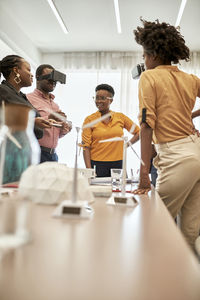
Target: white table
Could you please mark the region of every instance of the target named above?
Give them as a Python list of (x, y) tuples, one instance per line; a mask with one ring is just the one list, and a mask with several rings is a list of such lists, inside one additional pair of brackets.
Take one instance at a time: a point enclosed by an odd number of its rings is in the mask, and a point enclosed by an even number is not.
[(109, 206), (105, 204), (105, 198), (97, 199), (93, 206), (95, 213), (91, 220), (64, 220), (52, 218), (51, 215), (55, 207), (51, 206), (33, 205), (32, 212), (32, 222), (33, 242), (7, 254), (0, 263), (0, 300), (115, 300), (200, 300), (200, 266), (159, 197), (152, 192), (150, 196), (139, 196), (139, 205), (133, 208)]

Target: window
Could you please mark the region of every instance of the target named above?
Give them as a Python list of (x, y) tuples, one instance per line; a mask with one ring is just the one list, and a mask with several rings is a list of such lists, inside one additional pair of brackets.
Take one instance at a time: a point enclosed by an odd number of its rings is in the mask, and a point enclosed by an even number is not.
[[(59, 140), (59, 144), (57, 148), (57, 152), (59, 157), (59, 162), (64, 163), (71, 167), (74, 167), (76, 133), (75, 126), (81, 126), (85, 118), (86, 117), (97, 110), (94, 101), (91, 99), (95, 92), (95, 88), (98, 84), (105, 83), (109, 84), (114, 87), (115, 93), (113, 102), (110, 108), (114, 111), (121, 111), (131, 118), (135, 122), (138, 124), (137, 114), (138, 116), (138, 110), (137, 89), (138, 81), (131, 80), (130, 86), (126, 85), (124, 94), (123, 96), (122, 75), (120, 71), (110, 72), (90, 72), (86, 71), (83, 71), (67, 73), (66, 85), (62, 85), (58, 84), (54, 93), (56, 97), (55, 99), (60, 107), (67, 115), (68, 120), (71, 120), (73, 124), (73, 128), (71, 132)], [(129, 147), (127, 154), (127, 171), (130, 175), (130, 168), (138, 169), (140, 162), (131, 149)], [(80, 154), (78, 160), (78, 166), (82, 168), (84, 164), (82, 153), (82, 149), (80, 149)], [(134, 146), (134, 148), (140, 155), (139, 143), (138, 141)], [(127, 98), (127, 94), (131, 96), (131, 101)], [(79, 135), (79, 140), (81, 143), (81, 132)], [(126, 130), (125, 135), (131, 136)]]

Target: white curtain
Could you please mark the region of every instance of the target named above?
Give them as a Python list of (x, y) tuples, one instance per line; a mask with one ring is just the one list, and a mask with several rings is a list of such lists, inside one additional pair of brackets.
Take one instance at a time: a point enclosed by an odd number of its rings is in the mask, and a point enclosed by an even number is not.
[(180, 63), (179, 68), (183, 70), (188, 73), (192, 73), (200, 77), (200, 52), (191, 52), (190, 59), (191, 60), (187, 62), (183, 61)]
[(137, 98), (137, 81), (138, 80), (134, 81), (131, 76), (131, 71), (133, 67), (137, 64), (142, 62), (142, 52), (67, 52), (69, 53), (45, 54), (43, 56), (43, 63), (47, 63), (51, 64), (56, 68), (62, 70), (67, 73), (75, 72), (88, 73), (88, 72), (96, 74), (97, 78), (97, 85), (99, 82), (99, 74), (104, 73), (110, 73), (111, 77), (113, 73), (120, 73), (121, 77), (120, 88), (120, 105), (119, 110), (128, 115), (130, 115), (133, 110), (135, 115), (138, 111)]
[[(129, 115), (130, 111), (138, 111), (137, 98), (137, 81), (133, 81), (131, 77), (131, 71), (133, 67), (137, 64), (142, 62), (142, 52), (66, 52), (68, 53), (43, 54), (43, 62), (52, 64), (56, 68), (60, 69), (67, 73), (70, 72), (83, 72), (87, 73), (89, 72), (97, 74), (97, 83), (98, 79), (99, 73), (104, 72), (112, 73), (115, 72), (121, 74), (120, 93), (120, 105), (119, 110)], [(183, 61), (179, 64), (179, 68), (189, 73), (193, 73), (200, 77), (200, 52), (192, 52), (190, 61), (188, 62)]]
[(109, 70), (124, 69), (130, 69), (136, 63), (140, 62), (142, 58), (142, 52), (69, 52), (65, 53), (55, 53), (51, 54), (49, 53), (43, 54), (43, 59), (42, 59), (44, 63), (52, 63), (56, 68), (60, 68), (68, 70), (98, 70), (106, 70), (111, 71)]

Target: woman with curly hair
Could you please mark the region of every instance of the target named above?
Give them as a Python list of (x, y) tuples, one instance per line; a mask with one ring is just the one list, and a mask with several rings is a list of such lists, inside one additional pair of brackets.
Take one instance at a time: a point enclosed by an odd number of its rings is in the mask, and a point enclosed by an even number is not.
[(147, 193), (151, 188), (148, 172), (150, 162), (152, 137), (156, 147), (157, 155), (153, 162), (158, 171), (158, 176), (156, 185), (156, 189), (173, 217), (174, 219), (179, 212), (181, 215), (181, 229), (191, 247), (194, 249), (195, 241), (199, 234), (200, 226), (200, 138), (193, 133), (193, 126), (191, 117), (193, 108), (197, 97), (200, 97), (200, 79), (196, 76), (185, 73), (179, 70), (177, 66), (171, 64), (177, 64), (180, 60), (184, 60), (188, 61), (190, 53), (188, 48), (178, 29), (166, 23), (160, 23), (158, 20), (154, 22), (149, 22), (141, 19), (143, 27), (138, 27), (134, 32), (136, 42), (143, 47), (143, 54), (146, 70), (141, 76), (139, 83), (139, 96), (141, 132), (141, 156), (146, 166), (141, 165), (140, 172), (140, 180), (138, 188), (134, 193), (139, 194)]

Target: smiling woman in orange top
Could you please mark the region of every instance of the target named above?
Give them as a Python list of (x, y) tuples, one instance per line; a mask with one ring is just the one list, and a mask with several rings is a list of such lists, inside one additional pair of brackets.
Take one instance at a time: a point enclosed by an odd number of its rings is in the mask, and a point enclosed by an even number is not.
[[(99, 84), (95, 90), (96, 94), (94, 98), (98, 111), (94, 113), (87, 117), (84, 121), (84, 125), (110, 112), (112, 113), (110, 117), (98, 123), (91, 128), (84, 129), (82, 135), (82, 142), (84, 149), (83, 154), (86, 168), (92, 168), (96, 165), (96, 172), (98, 177), (111, 177), (110, 170), (113, 168), (122, 168), (123, 150), (123, 141), (108, 142), (104, 143), (99, 143), (100, 140), (116, 137), (121, 137), (123, 134), (123, 129), (130, 131), (134, 123), (132, 120), (122, 113), (118, 112), (114, 112), (110, 110), (110, 106), (112, 102), (115, 93), (113, 88), (107, 84)], [(133, 132), (133, 136), (130, 141), (132, 144), (139, 140), (139, 128), (135, 123), (135, 128)]]

